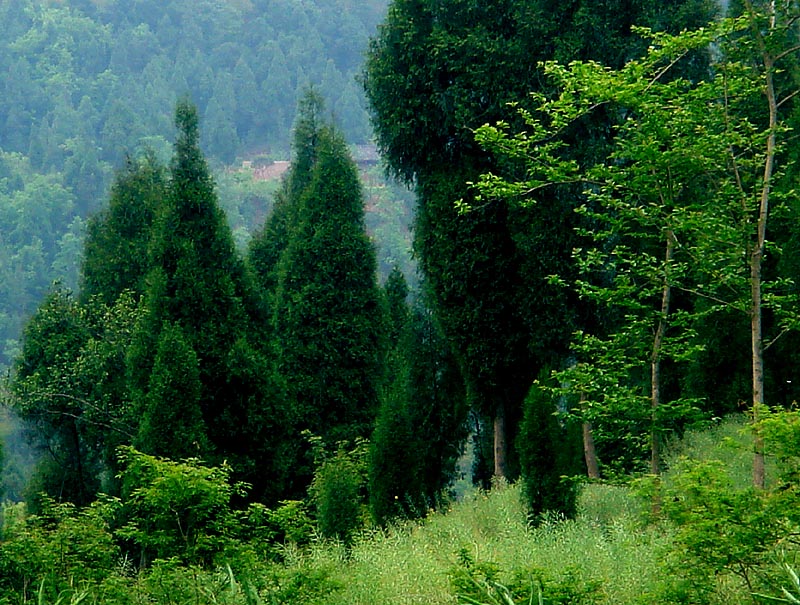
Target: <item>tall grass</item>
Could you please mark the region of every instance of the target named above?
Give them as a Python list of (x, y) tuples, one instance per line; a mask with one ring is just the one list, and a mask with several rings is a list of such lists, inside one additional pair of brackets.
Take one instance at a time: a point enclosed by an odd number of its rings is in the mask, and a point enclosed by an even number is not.
[[(328, 568), (341, 589), (326, 596), (325, 605), (443, 605), (457, 603), (450, 581), (450, 573), (455, 569), (462, 548), (475, 562), (492, 562), (501, 570), (500, 581), (511, 581), (516, 576), (543, 569), (554, 579), (570, 577), (600, 584), (599, 603), (628, 604), (657, 603), (664, 580), (661, 556), (670, 548), (672, 531), (666, 524), (648, 525), (643, 521), (645, 505), (626, 487), (590, 483), (581, 489), (577, 519), (548, 518), (536, 526), (529, 523), (518, 486), (514, 485), (468, 495), (464, 500), (421, 521), (396, 524), (386, 529), (363, 531), (349, 549), (322, 541), (307, 551), (288, 558), (288, 565)], [(736, 484), (746, 485), (751, 476), (752, 441), (744, 420), (731, 417), (706, 430), (687, 433), (681, 441), (670, 445), (668, 460), (676, 468), (681, 457), (722, 460)]]
[[(665, 456), (667, 471), (664, 476), (665, 480), (669, 480), (672, 471), (680, 468), (680, 461), (685, 458), (694, 461), (720, 461), (727, 472), (733, 486), (739, 490), (752, 486), (753, 448), (753, 436), (745, 416), (739, 415), (726, 417), (715, 424), (702, 430), (688, 431), (680, 440), (676, 440), (667, 446)], [(768, 459), (768, 475), (774, 476), (774, 462)]]
[(661, 529), (647, 528), (640, 524), (637, 512), (639, 507), (625, 487), (593, 486), (585, 487), (581, 500), (581, 513), (575, 521), (550, 517), (536, 527), (529, 525), (518, 486), (509, 486), (477, 494), (445, 511), (433, 514), (423, 522), (398, 524), (387, 529), (362, 533), (347, 553), (340, 545), (318, 544), (294, 563), (330, 567), (342, 588), (324, 600), (329, 605), (373, 605), (379, 603), (402, 605), (441, 605), (457, 603), (450, 584), (449, 573), (457, 566), (458, 554), (463, 548), (475, 562), (492, 562), (502, 570), (500, 580), (511, 581), (513, 575), (525, 575), (536, 569), (544, 570), (555, 579), (568, 576), (584, 581), (601, 583), (602, 601), (609, 603), (642, 603), (642, 595), (656, 590), (658, 579), (657, 552), (669, 542), (669, 535)]

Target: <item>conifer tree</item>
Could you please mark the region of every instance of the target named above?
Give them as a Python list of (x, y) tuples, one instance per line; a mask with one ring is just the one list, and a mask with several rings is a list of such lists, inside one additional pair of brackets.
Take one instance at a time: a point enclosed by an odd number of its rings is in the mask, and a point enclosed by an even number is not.
[[(316, 131), (316, 157), (308, 186), (302, 192), (298, 207), (298, 222), (280, 259), (274, 311), (274, 323), (278, 370), (287, 385), (295, 427), (321, 437), (327, 445), (370, 435), (376, 410), (380, 363), (380, 338), (382, 319), (379, 290), (376, 281), (376, 261), (374, 249), (365, 232), (362, 192), (356, 168), (339, 134), (326, 125)], [(307, 479), (309, 474), (297, 469), (300, 481)]]
[(370, 507), (373, 518), (380, 524), (396, 516), (412, 517), (425, 514), (430, 507), (436, 505), (455, 472), (455, 464), (465, 438), (466, 400), (456, 362), (431, 312), (419, 300), (410, 308), (406, 299), (408, 290), (402, 275), (398, 270), (394, 270), (384, 286), (388, 312), (388, 347), (386, 366), (387, 375), (381, 393), (381, 402), (371, 442), (369, 465), (369, 485)]
[(272, 212), (260, 231), (255, 234), (250, 243), (248, 254), (248, 262), (262, 297), (263, 304), (268, 308), (270, 297), (274, 296), (277, 280), (277, 266), (283, 252), (287, 247), (291, 232), (295, 227), (298, 220), (298, 207), (302, 193), (309, 184), (316, 160), (319, 132), (322, 127), (323, 100), (314, 90), (309, 90), (298, 105), (298, 117), (293, 131), (292, 160), (289, 172), (282, 182), (281, 187), (276, 194)]
[(133, 445), (142, 452), (177, 460), (192, 457), (201, 457), (208, 451), (206, 431), (199, 405), (202, 392), (197, 356), (187, 342), (179, 326), (167, 323), (161, 331), (137, 438)]
[[(243, 262), (236, 254), (233, 238), (217, 199), (208, 167), (199, 146), (199, 129), (197, 111), (188, 101), (181, 101), (176, 108), (177, 137), (166, 199), (156, 218), (150, 245), (149, 269), (142, 313), (128, 358), (130, 384), (141, 413), (158, 404), (157, 393), (170, 394), (170, 385), (181, 384), (181, 379), (169, 373), (193, 371), (165, 361), (158, 369), (158, 348), (173, 346), (180, 350), (191, 367), (194, 363), (192, 352), (196, 357), (200, 390), (198, 401), (212, 458), (226, 458), (237, 468), (254, 468), (246, 450), (255, 438), (248, 429), (254, 406), (265, 405), (258, 393), (258, 386), (247, 380), (230, 382), (232, 359), (260, 362), (259, 356), (234, 354), (235, 349), (248, 348), (247, 337), (250, 325), (251, 292)], [(266, 368), (240, 369), (238, 375), (251, 376), (266, 372)], [(149, 442), (152, 452), (172, 448), (171, 444)], [(203, 444), (198, 422), (189, 423), (198, 443)], [(183, 339), (175, 341), (174, 330), (180, 330)], [(174, 335), (161, 334), (168, 326)], [(154, 438), (152, 427), (144, 432)], [(150, 380), (158, 373), (158, 383)]]
[(167, 187), (166, 170), (151, 153), (140, 158), (128, 158), (124, 167), (117, 174), (112, 186), (108, 208), (94, 216), (89, 222), (85, 244), (80, 295), (81, 301), (86, 302), (93, 296), (98, 296), (104, 303), (111, 304), (127, 288), (139, 296), (145, 288), (144, 278), (148, 271), (148, 249), (154, 217), (166, 195)]
[[(566, 402), (563, 410), (559, 410), (557, 397), (536, 382), (531, 388), (524, 405), (524, 413), (517, 439), (525, 501), (534, 520), (547, 511), (553, 511), (572, 517), (576, 512), (577, 486), (571, 478), (585, 473), (581, 467), (581, 426), (575, 419), (567, 417)], [(550, 380), (550, 372), (545, 369), (540, 374), (540, 381)]]

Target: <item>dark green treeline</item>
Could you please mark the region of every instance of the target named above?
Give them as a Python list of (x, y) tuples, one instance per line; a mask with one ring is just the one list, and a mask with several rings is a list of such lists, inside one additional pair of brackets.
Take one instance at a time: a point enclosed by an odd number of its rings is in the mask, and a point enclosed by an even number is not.
[[(570, 509), (569, 501), (544, 495), (543, 486), (557, 486), (559, 474), (569, 474), (554, 448), (565, 446), (580, 463), (580, 445), (574, 449), (571, 436), (581, 432), (552, 422), (552, 414), (577, 406), (530, 390), (543, 369), (562, 369), (571, 364), (569, 342), (575, 330), (610, 330), (617, 318), (607, 317), (573, 291), (547, 280), (556, 274), (569, 284), (578, 276), (571, 259), (572, 249), (587, 245), (579, 233), (582, 219), (574, 210), (587, 201), (581, 186), (538, 191), (539, 203), (528, 208), (476, 197), (471, 185), (483, 173), (514, 175), (519, 168), (510, 162), (500, 164), (474, 141), (474, 130), (484, 124), (515, 119), (507, 103), (524, 103), (531, 91), (550, 92), (539, 61), (593, 59), (614, 68), (641, 54), (644, 42), (631, 28), (635, 25), (674, 32), (707, 24), (717, 13), (716, 3), (699, 0), (555, 3), (546, 1), (394, 0), (370, 47), (363, 76), (377, 141), (392, 172), (415, 187), (418, 203), (415, 225), (415, 249), (429, 291), (431, 307), (456, 357), (471, 408), (478, 410), (478, 474), (487, 484), (492, 475), (527, 479), (533, 511), (549, 508)], [(602, 109), (565, 132), (571, 154), (583, 162), (606, 157), (618, 116)], [(615, 435), (598, 435), (601, 460), (624, 459), (629, 471), (645, 458), (620, 454)], [(683, 75), (696, 80), (706, 73), (709, 57), (699, 54), (687, 57), (679, 67)], [(633, 419), (621, 430), (633, 435), (645, 429), (643, 419)], [(459, 214), (458, 201), (472, 208), (467, 214)], [(712, 368), (697, 368), (697, 373), (706, 376)]]
[[(199, 458), (210, 464), (230, 464), (236, 478), (252, 485), (249, 498), (270, 504), (307, 497), (320, 447), (328, 451), (352, 447), (371, 438), (381, 409), (380, 431), (395, 409), (402, 409), (407, 432), (378, 438), (371, 457), (377, 460), (398, 449), (413, 453), (414, 465), (387, 470), (376, 464), (370, 475), (378, 485), (389, 472), (402, 476), (399, 496), (423, 513), (449, 481), (459, 448), (463, 410), (441, 405), (450, 389), (436, 386), (453, 373), (446, 348), (423, 310), (412, 312), (403, 276), (397, 271), (384, 289), (378, 284), (375, 251), (365, 231), (363, 197), (357, 171), (340, 133), (327, 119), (320, 97), (310, 92), (302, 101), (294, 135), (292, 167), (277, 196), (274, 212), (253, 239), (244, 259), (238, 254), (199, 144), (200, 130), (196, 108), (186, 100), (176, 106), (177, 135), (171, 164), (164, 168), (151, 154), (129, 160), (116, 176), (108, 208), (90, 220), (79, 297), (55, 288), (30, 322), (10, 386), (12, 406), (26, 422), (41, 457), (30, 491), (86, 505), (101, 491), (118, 494), (117, 447), (129, 444), (146, 453), (174, 459)], [(374, 491), (372, 506), (381, 520), (399, 488)]]

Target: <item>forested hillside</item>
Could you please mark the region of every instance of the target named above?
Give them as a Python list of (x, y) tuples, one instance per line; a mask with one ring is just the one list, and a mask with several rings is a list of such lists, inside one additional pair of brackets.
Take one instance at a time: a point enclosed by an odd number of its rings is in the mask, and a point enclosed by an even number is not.
[[(31, 88), (8, 106), (2, 180), (11, 234), (3, 287), (20, 307), (5, 314), (9, 330), (30, 312), (18, 344), (6, 335), (11, 366), (2, 390), (4, 419), (15, 417), (30, 448), (25, 454), (5, 421), (2, 484), (11, 501), (0, 508), (0, 602), (343, 603), (726, 603), (797, 602), (800, 519), (800, 383), (796, 378), (800, 333), (800, 210), (795, 132), (800, 123), (800, 7), (794, 2), (685, 0), (620, 2), (519, 0), (391, 0), (384, 16), (378, 5), (209, 1), (200, 4), (99, 1), (7, 4), (9, 72), (28, 74)], [(360, 162), (367, 131), (364, 106), (387, 172), (409, 189), (387, 185), (373, 156)], [(393, 563), (388, 551), (407, 552), (417, 546), (430, 578)], [(418, 273), (412, 274), (405, 246), (411, 234)], [(34, 124), (22, 136), (11, 118)]]
[[(238, 244), (244, 245), (269, 210), (272, 190), (268, 184), (223, 172), (222, 167), (252, 160), (256, 166), (289, 159), (289, 140), (299, 94), (310, 84), (317, 88), (351, 145), (368, 143), (370, 136), (363, 92), (356, 80), (369, 37), (385, 12), (385, 2), (224, 2), (147, 1), (121, 2), (6, 0), (0, 3), (0, 211), (3, 215), (0, 242), (0, 366), (8, 367), (18, 350), (17, 340), (23, 327), (54, 279), (75, 290), (82, 242), (88, 215), (104, 207), (114, 171), (122, 166), (126, 157), (150, 147), (162, 161), (168, 159), (174, 130), (171, 111), (178, 99), (188, 95), (197, 106), (203, 126), (201, 146), (208, 155), (218, 179), (222, 204), (231, 219)], [(387, 191), (376, 186), (374, 202), (382, 216), (372, 217), (371, 227), (380, 230), (389, 222), (388, 232), (377, 237), (387, 243), (382, 259), (392, 255), (408, 269), (407, 238), (399, 242), (394, 233), (404, 228), (381, 200), (404, 195), (400, 189)]]

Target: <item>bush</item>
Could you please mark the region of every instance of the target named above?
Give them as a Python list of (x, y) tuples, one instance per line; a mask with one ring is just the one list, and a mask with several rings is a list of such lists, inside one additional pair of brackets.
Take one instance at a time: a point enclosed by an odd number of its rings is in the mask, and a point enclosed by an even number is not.
[(335, 455), (322, 460), (315, 472), (310, 492), (316, 511), (318, 528), (323, 537), (341, 540), (346, 545), (351, 543), (354, 532), (362, 526), (367, 513), (365, 503), (367, 443), (362, 441), (352, 450), (346, 451), (341, 444)]
[(212, 468), (204, 466), (194, 459), (176, 462), (143, 454), (130, 447), (120, 448), (121, 465), (124, 469), (121, 474), (125, 499), (124, 511), (129, 521), (117, 533), (140, 547), (143, 560), (150, 558), (167, 559), (176, 558), (188, 564), (210, 565), (218, 554), (224, 550), (239, 532), (239, 522), (231, 507), (231, 498), (235, 495), (244, 495), (244, 485), (229, 483), (231, 469), (226, 466)]
[[(753, 488), (749, 471), (752, 466), (752, 450), (735, 443), (747, 438), (752, 441), (752, 427), (739, 427), (740, 434), (728, 437), (728, 447), (717, 451), (726, 461), (711, 459), (703, 451), (697, 460), (685, 457), (674, 462), (660, 489), (664, 515), (676, 525), (675, 542), (667, 561), (669, 574), (675, 578), (671, 588), (693, 603), (705, 603), (723, 582), (735, 593), (771, 592), (778, 588), (782, 571), (780, 564), (787, 556), (798, 555), (795, 536), (800, 523), (800, 414), (782, 411), (765, 413), (763, 421), (759, 424), (767, 449), (773, 456), (769, 466), (774, 475), (768, 489)], [(750, 468), (742, 467), (740, 459), (748, 460)], [(729, 460), (736, 453), (735, 465)]]
[(57, 599), (62, 592), (72, 590), (85, 583), (97, 583), (114, 573), (120, 559), (120, 551), (110, 527), (111, 521), (121, 505), (117, 499), (104, 498), (80, 510), (70, 503), (58, 503), (43, 495), (41, 502), (41, 513), (25, 518), (17, 508), (6, 509), (0, 546), (0, 588), (7, 594), (22, 595), (23, 599), (29, 597), (34, 590), (38, 590), (42, 599)]

